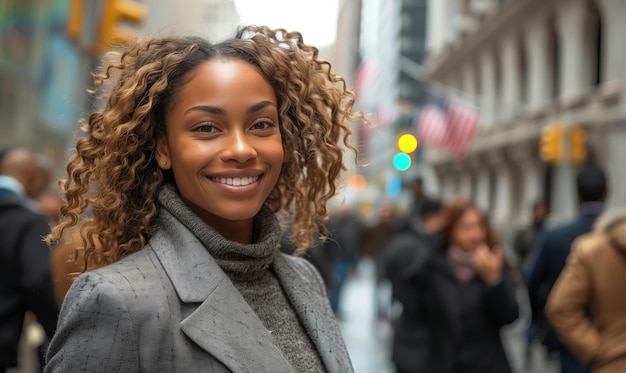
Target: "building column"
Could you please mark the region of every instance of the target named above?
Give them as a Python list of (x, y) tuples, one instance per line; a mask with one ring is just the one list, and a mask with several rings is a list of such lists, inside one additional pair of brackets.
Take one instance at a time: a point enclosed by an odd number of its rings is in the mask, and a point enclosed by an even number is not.
[(514, 36), (509, 36), (502, 39), (501, 50), (501, 55), (500, 59), (502, 64), (501, 69), (502, 74), (501, 78), (502, 80), (501, 95), (502, 99), (500, 109), (500, 117), (508, 119), (514, 117), (521, 101), (520, 94), (520, 87), (519, 50)]
[(491, 220), (493, 224), (501, 234), (507, 232), (508, 228), (507, 224), (510, 213), (511, 199), (511, 178), (510, 169), (511, 165), (507, 161), (504, 153), (499, 151), (493, 151), (489, 156), (489, 162), (494, 170), (493, 177), (495, 177), (494, 190), (489, 192), (494, 195), (494, 204), (491, 210)]
[(540, 109), (546, 105), (546, 103), (550, 101), (551, 81), (547, 50), (548, 46), (548, 40), (547, 19), (543, 16), (538, 16), (528, 20), (525, 42), (528, 55), (528, 107), (533, 111)]
[(603, 49), (604, 54), (603, 81), (621, 82), (620, 108), (621, 117), (610, 124), (608, 135), (609, 139), (608, 145), (607, 170), (609, 182), (609, 205), (616, 207), (626, 205), (626, 173), (624, 173), (624, 159), (626, 159), (626, 149), (624, 145), (626, 141), (626, 74), (624, 70), (626, 63), (626, 49), (624, 41), (624, 34), (626, 15), (626, 3), (622, 0), (598, 0), (603, 19)]
[(459, 183), (458, 194), (467, 197), (471, 198), (472, 188), (472, 178), (471, 171), (469, 170), (467, 171), (459, 174)]
[(584, 48), (586, 11), (586, 4), (582, 1), (571, 1), (566, 3), (556, 12), (557, 18), (556, 22), (557, 26), (559, 43), (561, 47), (560, 52), (559, 78), (560, 84), (559, 91), (562, 97), (567, 98), (579, 93), (586, 88), (586, 78), (587, 72), (584, 71), (585, 52)]
[(489, 208), (490, 200), (490, 193), (492, 192), (490, 189), (490, 172), (488, 168), (482, 167), (476, 174), (476, 189), (475, 202), (478, 207), (484, 212), (488, 212)]
[(471, 105), (479, 106), (479, 102), (476, 93), (476, 82), (477, 78), (475, 74), (476, 71), (471, 63), (465, 63), (462, 69), (462, 76), (461, 89), (464, 93), (464, 97)]
[(626, 18), (626, 3), (622, 0), (597, 0), (602, 13), (604, 30), (603, 31), (603, 38), (604, 64), (603, 68), (605, 81), (617, 80), (622, 82), (625, 88), (624, 77), (624, 68), (626, 65), (626, 50), (624, 40), (624, 26)]
[(495, 59), (491, 50), (489, 50), (484, 52), (480, 58), (480, 70), (482, 85), (482, 97), (479, 98), (480, 102), (480, 109), (481, 123), (487, 128), (491, 127), (496, 117), (496, 108), (495, 106), (497, 90), (495, 72)]
[(529, 223), (531, 215), (531, 206), (541, 198), (546, 199), (543, 195), (543, 166), (537, 157), (537, 152), (532, 142), (526, 143), (521, 143), (510, 148), (507, 153), (512, 163), (512, 172), (515, 172), (517, 177), (512, 179), (511, 191), (515, 194), (512, 196), (516, 203), (512, 204), (512, 211), (515, 215), (510, 217), (516, 225)]

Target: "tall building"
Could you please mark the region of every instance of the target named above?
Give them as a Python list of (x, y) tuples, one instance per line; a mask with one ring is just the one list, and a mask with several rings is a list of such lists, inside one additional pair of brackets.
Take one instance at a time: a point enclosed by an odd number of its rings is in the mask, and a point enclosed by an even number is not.
[(361, 27), (361, 62), (355, 83), (359, 99), (359, 105), (365, 112), (373, 113), (373, 128), (364, 127), (362, 140), (369, 165), (364, 171), (370, 181), (378, 184), (378, 187), (386, 197), (394, 198), (398, 188), (389, 188), (393, 184), (399, 184), (404, 175), (392, 167), (392, 159), (397, 150), (395, 143), (397, 138), (402, 132), (413, 132), (415, 120), (419, 114), (423, 97), (424, 77), (413, 72), (416, 66), (421, 66), (425, 56), (427, 0), (386, 1), (382, 0), (362, 0), (363, 5)]
[[(622, 165), (626, 152), (626, 85), (624, 69), (626, 58), (623, 37), (626, 33), (626, 2), (619, 0), (434, 0), (429, 2), (428, 57), (427, 64), (429, 80), (441, 84), (450, 90), (460, 92), (480, 110), (479, 130), (473, 141), (469, 155), (460, 160), (436, 149), (429, 149), (426, 160), (436, 173), (442, 195), (448, 197), (457, 194), (472, 195), (481, 207), (487, 210), (504, 231), (522, 220), (532, 201), (542, 197), (549, 201), (553, 215), (557, 220), (569, 218), (575, 214), (577, 205), (574, 177), (580, 164), (570, 162), (571, 148), (575, 146), (568, 135), (573, 127), (582, 127), (587, 133), (586, 149), (589, 157), (584, 161), (599, 164), (607, 170), (610, 180), (610, 205), (626, 204), (626, 172)], [(562, 161), (553, 164), (544, 162), (539, 155), (542, 128), (556, 125), (564, 130)]]

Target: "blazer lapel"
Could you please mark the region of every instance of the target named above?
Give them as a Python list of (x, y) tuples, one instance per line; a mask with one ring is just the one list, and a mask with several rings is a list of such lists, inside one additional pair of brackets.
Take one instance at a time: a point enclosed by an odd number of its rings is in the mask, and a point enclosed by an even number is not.
[(162, 264), (182, 303), (200, 303), (198, 307), (180, 323), (181, 330), (199, 346), (234, 372), (294, 372), (293, 368), (273, 342), (269, 333), (255, 313), (198, 239), (181, 223), (163, 208), (160, 213), (159, 218), (162, 228), (152, 238), (149, 243)]
[(276, 255), (272, 266), (280, 283), (297, 315), (311, 338), (328, 372), (353, 372), (350, 359), (334, 315), (330, 307), (328, 298), (325, 294), (312, 290), (324, 285), (312, 282), (311, 278), (302, 274), (303, 268), (296, 269), (295, 258), (287, 258), (284, 254)]

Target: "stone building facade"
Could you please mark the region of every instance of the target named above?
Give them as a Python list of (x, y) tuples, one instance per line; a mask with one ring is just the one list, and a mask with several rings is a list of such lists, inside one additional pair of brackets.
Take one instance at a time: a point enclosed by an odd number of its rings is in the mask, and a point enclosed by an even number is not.
[(626, 34), (626, 2), (619, 0), (431, 0), (429, 6), (427, 80), (441, 84), (476, 106), (480, 114), (479, 128), (466, 158), (457, 159), (437, 149), (428, 149), (425, 160), (436, 176), (441, 196), (445, 198), (460, 194), (472, 196), (481, 207), (490, 213), (493, 220), (505, 233), (528, 218), (532, 202), (541, 198), (549, 201), (553, 220), (558, 221), (572, 217), (577, 211), (575, 174), (580, 165), (565, 162), (555, 165), (549, 165), (540, 160), (538, 149), (542, 127), (557, 123), (565, 127), (582, 126), (588, 133), (588, 161), (606, 168), (610, 181), (609, 205), (613, 206), (626, 204), (626, 170), (623, 166), (626, 156), (626, 46), (623, 39)]

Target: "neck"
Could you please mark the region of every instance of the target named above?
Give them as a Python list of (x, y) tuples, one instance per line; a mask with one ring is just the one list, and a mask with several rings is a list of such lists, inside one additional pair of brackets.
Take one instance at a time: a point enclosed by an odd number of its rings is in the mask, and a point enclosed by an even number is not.
[(247, 244), (253, 243), (253, 219), (241, 221), (211, 220), (209, 221), (202, 219), (208, 224), (214, 228), (217, 232), (225, 238), (232, 241)]
[(181, 196), (179, 197), (185, 202), (194, 213), (208, 225), (210, 226), (222, 236), (228, 240), (244, 244), (248, 244), (253, 243), (254, 218), (251, 218), (243, 220), (228, 220), (216, 215), (209, 213), (205, 210), (198, 208), (192, 203), (190, 203)]

